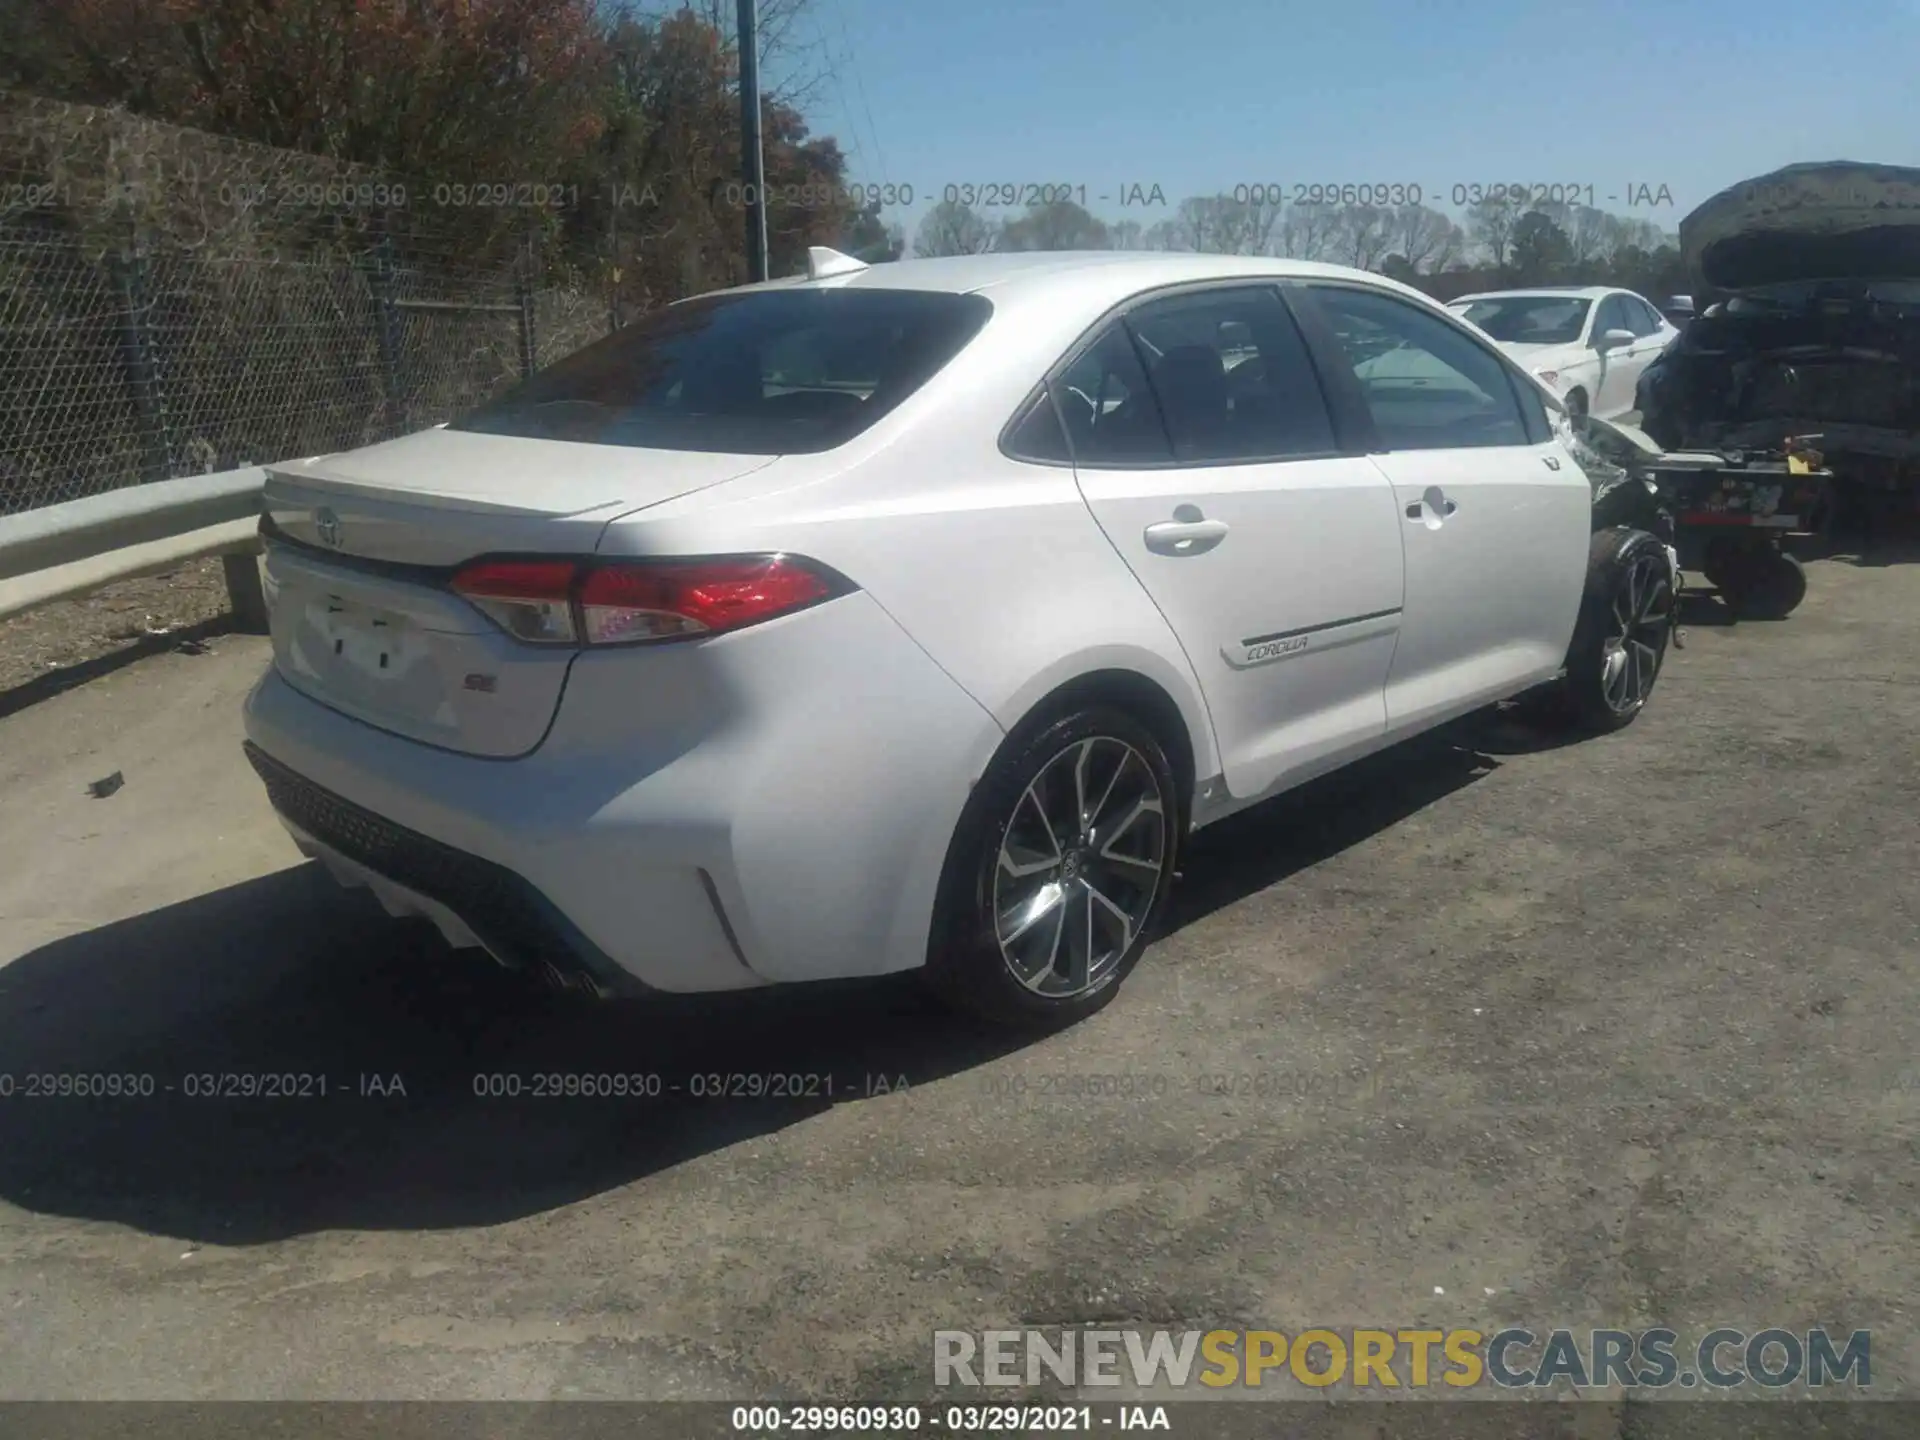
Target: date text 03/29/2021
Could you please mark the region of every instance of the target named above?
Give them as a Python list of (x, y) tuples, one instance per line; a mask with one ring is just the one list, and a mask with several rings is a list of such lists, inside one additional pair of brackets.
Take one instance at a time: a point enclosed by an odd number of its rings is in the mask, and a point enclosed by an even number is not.
[(1170, 1432), (1174, 1428), (1164, 1405), (1134, 1404), (975, 1404), (936, 1406), (904, 1405), (742, 1405), (732, 1408), (731, 1430), (749, 1434), (785, 1434), (910, 1435), (922, 1432), (945, 1435), (975, 1434), (1084, 1433), (1113, 1430)]
[[(1433, 184), (1372, 179), (1359, 181), (1242, 181), (1207, 199), (1248, 207), (1449, 205), (1465, 209), (1485, 204), (1585, 206), (1622, 205), (1632, 209), (1673, 207), (1674, 197), (1667, 183), (1636, 180), (1490, 180)], [(1088, 183), (1074, 180), (1028, 181), (983, 179), (924, 186), (905, 183), (824, 183), (752, 185), (728, 181), (717, 187), (716, 200), (731, 206), (746, 206), (758, 197), (773, 206), (808, 209), (836, 206), (903, 208), (936, 202), (973, 209), (1022, 211), (1059, 205), (1116, 206), (1122, 209), (1172, 209), (1181, 201), (1158, 182), (1125, 180)]]
[[(770, 182), (758, 186), (734, 180), (715, 182), (709, 200), (724, 207), (743, 208), (758, 202), (782, 210), (905, 209), (936, 203), (993, 211), (1022, 211), (1057, 206), (1177, 209), (1184, 198), (1155, 180), (1039, 181), (976, 179), (929, 186), (910, 183), (846, 181)], [(226, 179), (210, 187), (210, 197), (224, 207), (243, 209), (319, 209), (336, 213), (411, 209), (568, 211), (590, 201), (623, 209), (651, 209), (664, 204), (663, 192), (651, 183), (616, 182), (596, 187), (552, 180), (481, 180), (408, 185), (405, 181), (268, 183)], [(1488, 203), (1530, 206), (1670, 208), (1676, 203), (1668, 183), (1633, 179), (1478, 180), (1432, 183), (1374, 178), (1358, 180), (1253, 180), (1236, 182), (1216, 194), (1192, 198), (1258, 208), (1343, 206), (1398, 207), (1407, 205), (1469, 209)], [(10, 199), (15, 208), (49, 208), (65, 202), (66, 192), (56, 183), (0, 187), (0, 204)], [(136, 199), (141, 187), (132, 182), (108, 186), (109, 198)]]
[[(1242, 181), (1207, 199), (1245, 207), (1322, 206), (1398, 207), (1407, 205), (1470, 208), (1489, 203), (1524, 207), (1545, 205), (1597, 208), (1610, 205), (1638, 209), (1672, 208), (1675, 199), (1667, 183), (1635, 180), (1500, 180), (1431, 184), (1373, 179), (1360, 181)], [(718, 185), (715, 199), (735, 208), (753, 203), (757, 196), (772, 206), (810, 210), (832, 206), (910, 208), (919, 203), (941, 203), (973, 209), (1022, 211), (1061, 205), (1118, 207), (1123, 210), (1176, 208), (1181, 200), (1159, 183), (1146, 181), (1024, 181), (983, 179), (923, 187), (908, 183), (770, 184), (758, 188), (737, 181)]]

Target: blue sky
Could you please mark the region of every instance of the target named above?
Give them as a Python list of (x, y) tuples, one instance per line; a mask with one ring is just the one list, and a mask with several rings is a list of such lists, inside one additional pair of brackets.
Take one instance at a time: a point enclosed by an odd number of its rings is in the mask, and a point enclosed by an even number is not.
[[(1592, 185), (1600, 207), (1655, 220), (1667, 228), (1720, 187), (1793, 161), (1842, 158), (1920, 165), (1920, 0), (1739, 0), (1331, 0), (1314, 6), (1249, 0), (816, 0), (808, 23), (832, 63), (808, 110), (815, 130), (839, 138), (856, 180), (914, 186), (917, 204), (893, 217), (911, 225), (946, 183), (1049, 182), (1086, 187), (1095, 214), (1151, 222), (1168, 214), (1093, 200), (1131, 183), (1159, 184), (1171, 200), (1257, 182), (1404, 182), (1427, 190), (1497, 180)], [(1673, 206), (1628, 208), (1627, 185), (1668, 186)]]

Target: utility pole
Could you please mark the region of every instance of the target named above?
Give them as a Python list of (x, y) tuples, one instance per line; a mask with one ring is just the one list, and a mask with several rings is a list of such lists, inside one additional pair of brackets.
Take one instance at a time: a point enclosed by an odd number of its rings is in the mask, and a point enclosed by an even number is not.
[(737, 0), (741, 121), (742, 179), (744, 188), (746, 250), (750, 282), (762, 282), (769, 278), (761, 120), (761, 101), (758, 68), (758, 0)]

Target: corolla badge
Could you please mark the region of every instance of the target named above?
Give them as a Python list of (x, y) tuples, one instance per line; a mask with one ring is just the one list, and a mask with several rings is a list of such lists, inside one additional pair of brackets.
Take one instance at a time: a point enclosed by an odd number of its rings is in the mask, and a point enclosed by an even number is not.
[(316, 536), (320, 542), (329, 548), (340, 549), (344, 541), (343, 528), (337, 514), (329, 508), (322, 507), (314, 512), (313, 519)]
[(1223, 656), (1234, 669), (1242, 669), (1286, 659), (1307, 652), (1314, 638), (1306, 634), (1295, 634), (1244, 642), (1223, 649)]

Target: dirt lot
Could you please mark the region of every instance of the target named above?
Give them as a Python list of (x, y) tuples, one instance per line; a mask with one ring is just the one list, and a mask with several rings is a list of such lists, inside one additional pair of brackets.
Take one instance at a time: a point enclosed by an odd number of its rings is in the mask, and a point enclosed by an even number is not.
[[(1174, 927), (1108, 1012), (1064, 1036), (1012, 1047), (923, 1009), (908, 985), (789, 994), (647, 1014), (550, 1000), (333, 890), (297, 861), (238, 754), (237, 703), (265, 660), (263, 641), (216, 634), (207, 653), (161, 653), (12, 708), (0, 732), (0, 1071), (149, 1075), (175, 1091), (137, 1100), (0, 1100), (0, 1397), (887, 1397), (925, 1392), (931, 1329), (1095, 1320), (1180, 1325), (1526, 1325), (1872, 1327), (1874, 1391), (1915, 1395), (1914, 1297), (1920, 1294), (1919, 828), (1920, 566), (1814, 565), (1810, 601), (1787, 623), (1728, 626), (1706, 600), (1650, 711), (1624, 735), (1564, 748), (1489, 718), (1207, 832), (1187, 864)], [(475, 1076), (556, 1072), (832, 1074), (833, 1101), (479, 1099)], [(188, 1099), (186, 1076), (253, 1070), (328, 1076), (326, 1100)], [(85, 782), (117, 769), (125, 789), (96, 801)]]
[(109, 658), (123, 662), (129, 647), (148, 654), (193, 643), (227, 628), (229, 605), (221, 559), (214, 555), (153, 576), (122, 582), (90, 595), (56, 603), (0, 621), (0, 715), (51, 692), (84, 682)]

